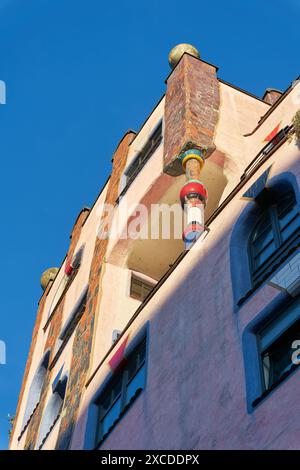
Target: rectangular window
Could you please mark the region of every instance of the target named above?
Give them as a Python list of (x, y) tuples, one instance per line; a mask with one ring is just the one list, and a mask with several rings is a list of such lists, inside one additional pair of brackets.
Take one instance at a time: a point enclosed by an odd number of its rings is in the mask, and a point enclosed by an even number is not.
[(88, 285), (86, 285), (78, 299), (68, 318), (65, 323), (64, 327), (63, 327), (61, 332), (59, 338), (61, 342), (65, 342), (72, 334), (80, 320), (84, 312), (86, 306), (87, 300), (88, 289)]
[(132, 403), (139, 393), (144, 389), (146, 376), (145, 366), (146, 352), (146, 337), (143, 340), (130, 355), (127, 359), (126, 364), (111, 380), (105, 388), (98, 402), (98, 422), (96, 438), (96, 442), (97, 446), (110, 431), (119, 420), (125, 411)]
[(133, 181), (144, 166), (159, 146), (163, 138), (162, 133), (162, 122), (160, 122), (142, 149), (129, 167), (126, 172), (126, 184), (119, 197), (124, 195)]
[(299, 302), (294, 302), (287, 308), (275, 319), (257, 333), (257, 337), (259, 352), (261, 374), (262, 386), (263, 391), (262, 396), (255, 400), (254, 405), (265, 396), (291, 374), (299, 364), (295, 357), (295, 353), (300, 349), (296, 342), (300, 340), (300, 307)]
[(260, 203), (264, 203), (264, 208), (250, 236), (249, 241), (250, 267), (251, 265), (253, 289), (267, 278), (287, 255), (291, 249), (294, 249), (299, 246), (300, 234), (300, 216), (294, 192), (288, 190), (285, 194), (265, 193), (265, 200), (261, 195)]
[(54, 356), (52, 360), (52, 365), (56, 362), (62, 351), (75, 330), (85, 310), (87, 302), (88, 290), (88, 285), (86, 285), (83, 290), (71, 312), (64, 325), (56, 341), (55, 345), (55, 349)]
[(46, 323), (44, 329), (45, 331), (49, 324), (49, 320), (52, 315), (57, 308), (59, 304), (75, 278), (78, 272), (81, 265), (83, 255), (85, 247), (83, 244), (76, 253), (71, 261), (67, 258), (65, 265), (65, 272), (55, 294), (48, 314), (48, 318)]
[[(294, 324), (277, 339), (262, 350), (261, 355), (264, 383), (264, 387), (266, 391), (271, 389), (288, 376), (291, 371), (294, 370), (295, 366), (292, 361), (292, 357), (295, 350), (292, 346), (295, 340), (300, 340), (300, 320), (299, 320)], [(263, 343), (264, 337), (262, 336), (261, 342)]]
[(133, 274), (132, 275), (131, 279), (130, 292), (130, 296), (142, 302), (152, 290), (154, 286), (154, 285), (149, 282), (146, 281), (139, 278)]
[(272, 139), (269, 143), (265, 145), (261, 152), (263, 156), (268, 155), (278, 144), (286, 136), (290, 129), (289, 125), (288, 127), (287, 125), (286, 127), (280, 130)]

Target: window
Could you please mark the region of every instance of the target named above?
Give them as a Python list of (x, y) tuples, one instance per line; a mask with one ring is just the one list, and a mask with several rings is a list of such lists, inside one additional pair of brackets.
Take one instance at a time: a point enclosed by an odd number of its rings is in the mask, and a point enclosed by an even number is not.
[(116, 372), (114, 376), (105, 388), (97, 404), (98, 408), (98, 420), (96, 438), (97, 447), (111, 430), (141, 391), (144, 389), (146, 376), (145, 360), (146, 358), (146, 337), (142, 341), (127, 359), (126, 364), (119, 372)]
[(261, 386), (262, 393), (260, 397), (254, 401), (253, 406), (257, 403), (295, 370), (299, 364), (299, 359), (295, 360), (298, 352), (299, 354), (300, 326), (300, 302), (298, 300), (282, 310), (280, 315), (278, 316), (261, 329), (256, 332), (260, 364), (262, 388)]
[(154, 286), (154, 285), (149, 282), (146, 281), (139, 278), (133, 274), (132, 273), (131, 279), (130, 292), (130, 296), (142, 302), (152, 290)]
[(86, 285), (78, 299), (70, 314), (65, 323), (57, 340), (56, 347), (56, 352), (55, 357), (53, 361), (57, 359), (59, 353), (63, 348), (63, 347), (71, 336), (80, 320), (84, 312), (86, 306), (88, 290), (88, 285)]
[(48, 366), (50, 357), (50, 352), (51, 351), (47, 350), (44, 355), (35, 373), (29, 389), (27, 401), (22, 425), (22, 430), (18, 440), (20, 440), (30, 421), (39, 403), (41, 393), (44, 383), (46, 376)]
[(267, 145), (263, 148), (262, 153), (261, 151), (262, 156), (268, 155), (281, 140), (283, 140), (291, 129), (291, 126), (286, 126), (277, 133)]
[(120, 336), (122, 332), (119, 330), (113, 330), (112, 335), (112, 344), (116, 342)]
[(293, 190), (278, 197), (273, 197), (271, 192), (264, 191), (263, 198), (258, 203), (262, 203), (264, 208), (261, 216), (253, 230), (249, 242), (250, 261), (253, 286), (255, 286), (265, 279), (276, 266), (279, 265), (287, 250), (299, 244), (300, 240), (300, 217)]
[(48, 321), (54, 311), (58, 305), (74, 279), (77, 274), (81, 264), (84, 251), (85, 245), (82, 245), (78, 250), (74, 256), (73, 259), (67, 258), (64, 270), (64, 274), (59, 285), (55, 294), (49, 311), (48, 318), (47, 322), (44, 328), (48, 326), (49, 322)]
[(292, 358), (294, 350), (292, 346), (294, 341), (298, 338), (300, 340), (300, 320), (291, 327), (280, 337), (272, 344), (264, 349), (262, 353), (262, 361), (265, 390), (270, 390), (293, 370), (295, 366), (292, 361)]
[(123, 196), (137, 175), (159, 146), (162, 140), (162, 122), (156, 127), (156, 128), (147, 142), (132, 163), (126, 171), (126, 184), (120, 195)]
[[(39, 434), (36, 445), (36, 449), (41, 449), (52, 430), (60, 417), (61, 412), (65, 396), (68, 378), (65, 374), (61, 379), (57, 377), (52, 385), (52, 394), (46, 407), (43, 413), (41, 423), (40, 422)], [(62, 369), (61, 369), (59, 374), (61, 374)]]
[(241, 180), (243, 180), (254, 171), (257, 167), (261, 165), (263, 161), (265, 161), (266, 157), (276, 148), (276, 146), (286, 141), (291, 130), (292, 130), (293, 126), (286, 126), (277, 133), (270, 142), (268, 142), (255, 158), (245, 170), (242, 176), (241, 175)]
[(71, 266), (71, 270), (74, 271), (74, 270), (78, 270), (82, 262), (83, 255), (85, 246), (86, 245), (82, 245), (75, 254), (72, 260)]

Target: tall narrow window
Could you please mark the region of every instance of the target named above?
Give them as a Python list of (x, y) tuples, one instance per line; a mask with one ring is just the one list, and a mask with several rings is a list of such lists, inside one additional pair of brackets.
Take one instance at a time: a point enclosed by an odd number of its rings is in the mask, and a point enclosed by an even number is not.
[(50, 357), (50, 352), (51, 351), (47, 350), (44, 355), (35, 373), (29, 389), (27, 401), (22, 425), (22, 429), (19, 440), (27, 427), (39, 403), (40, 399), (41, 392), (43, 387), (46, 375)]
[(84, 245), (82, 245), (75, 254), (72, 259), (67, 258), (64, 269), (64, 274), (62, 278), (55, 294), (48, 314), (48, 318), (50, 317), (58, 305), (77, 274), (81, 264), (84, 251)]
[(162, 122), (160, 122), (144, 146), (133, 161), (129, 167), (126, 171), (126, 184), (119, 197), (124, 195), (133, 181), (144, 166), (159, 146), (162, 141), (163, 136), (162, 135)]
[(87, 298), (88, 290), (88, 285), (86, 285), (83, 290), (72, 310), (64, 325), (58, 338), (56, 343), (55, 354), (53, 361), (56, 360), (59, 354), (73, 333), (79, 322), (83, 314), (86, 307)]
[(39, 430), (39, 434), (36, 445), (36, 449), (41, 449), (47, 438), (51, 432), (56, 423), (60, 417), (61, 412), (65, 396), (67, 384), (67, 376), (65, 375), (62, 379), (56, 378), (52, 385), (52, 394), (44, 411), (42, 417)]
[(122, 370), (118, 371), (105, 388), (98, 402), (98, 423), (96, 437), (96, 445), (99, 445), (102, 440), (111, 430), (119, 420), (125, 411), (144, 388), (145, 384), (146, 372), (145, 359), (146, 361), (146, 337), (137, 347), (127, 359), (126, 364)]
[(133, 274), (132, 273), (131, 279), (130, 292), (130, 296), (140, 301), (143, 301), (152, 290), (154, 286), (154, 285), (140, 278)]
[(277, 197), (273, 197), (268, 193), (268, 200), (264, 202), (264, 209), (262, 214), (252, 232), (249, 242), (249, 251), (253, 286), (255, 286), (265, 279), (276, 266), (280, 264), (288, 249), (300, 243), (300, 215), (297, 206), (294, 192), (291, 191), (283, 195)]

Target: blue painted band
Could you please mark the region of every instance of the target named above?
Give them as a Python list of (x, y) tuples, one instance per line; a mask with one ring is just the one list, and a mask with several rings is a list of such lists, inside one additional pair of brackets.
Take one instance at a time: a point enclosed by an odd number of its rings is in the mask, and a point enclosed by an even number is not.
[(191, 154), (193, 154), (197, 155), (203, 159), (203, 161), (205, 160), (203, 152), (198, 149), (191, 149), (186, 151), (179, 156), (179, 159), (182, 160), (188, 155)]

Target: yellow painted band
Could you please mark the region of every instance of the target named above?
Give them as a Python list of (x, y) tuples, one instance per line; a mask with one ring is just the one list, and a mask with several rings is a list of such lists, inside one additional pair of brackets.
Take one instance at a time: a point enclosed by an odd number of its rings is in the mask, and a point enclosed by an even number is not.
[(191, 159), (195, 159), (199, 161), (201, 168), (204, 166), (204, 160), (199, 155), (195, 154), (187, 154), (182, 160), (182, 166), (185, 171), (186, 163), (187, 161)]

